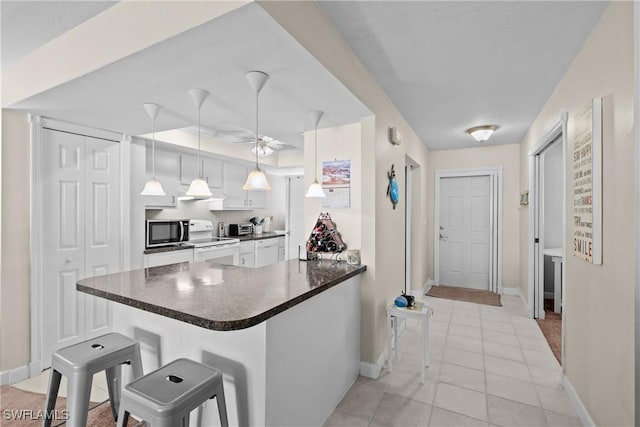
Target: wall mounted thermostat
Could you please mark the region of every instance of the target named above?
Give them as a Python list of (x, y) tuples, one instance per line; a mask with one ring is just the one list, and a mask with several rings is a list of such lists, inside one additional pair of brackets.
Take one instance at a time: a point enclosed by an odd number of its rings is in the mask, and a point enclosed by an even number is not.
[(389, 142), (395, 145), (399, 145), (402, 141), (402, 137), (400, 133), (397, 129), (396, 127), (389, 127), (388, 130), (388, 136)]

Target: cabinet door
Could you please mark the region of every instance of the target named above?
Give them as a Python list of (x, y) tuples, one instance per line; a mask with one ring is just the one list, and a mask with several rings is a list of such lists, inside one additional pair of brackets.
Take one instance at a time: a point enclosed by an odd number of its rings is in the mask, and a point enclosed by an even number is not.
[(261, 209), (265, 208), (266, 192), (264, 191), (248, 191), (248, 205), (249, 209)]
[(228, 209), (238, 208), (247, 209), (247, 191), (242, 189), (247, 176), (247, 168), (243, 166), (231, 163), (224, 163), (224, 194), (225, 196), (224, 207)]
[(278, 263), (278, 244), (277, 239), (265, 239), (256, 241), (256, 259), (255, 263), (256, 267), (261, 267)]
[[(179, 184), (180, 158), (178, 153), (167, 149), (163, 149), (156, 146), (155, 155), (155, 172), (156, 178), (161, 184), (165, 192), (166, 196), (145, 196), (145, 208), (176, 208), (177, 195)], [(151, 142), (146, 143), (146, 180), (152, 178), (152, 153)]]
[(222, 189), (223, 185), (223, 179), (224, 173), (223, 168), (223, 164), (221, 160), (212, 158), (202, 158), (203, 166), (203, 177), (207, 182), (210, 188), (215, 189)]
[(243, 267), (247, 267), (251, 268), (255, 267), (255, 254), (253, 253), (249, 253), (245, 254), (241, 254), (239, 258), (239, 266)]
[(190, 185), (193, 180), (198, 177), (200, 169), (199, 170), (198, 160), (197, 156), (188, 154), (180, 153), (179, 155), (180, 161), (179, 169), (180, 173), (180, 184), (185, 185)]
[(144, 262), (145, 268), (152, 267), (167, 265), (171, 264), (184, 262), (193, 261), (193, 249), (188, 249), (184, 250), (148, 254), (144, 256)]

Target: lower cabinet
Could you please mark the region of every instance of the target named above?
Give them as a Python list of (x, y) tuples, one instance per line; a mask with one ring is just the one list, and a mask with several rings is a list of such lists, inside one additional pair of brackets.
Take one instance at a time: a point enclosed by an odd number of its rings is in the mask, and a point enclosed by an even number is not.
[(246, 241), (240, 243), (240, 247), (239, 266), (252, 268), (255, 267), (255, 241)]
[(256, 253), (255, 267), (261, 267), (278, 263), (278, 239), (273, 238), (271, 239), (264, 239), (256, 241), (256, 248), (255, 255)]
[(285, 261), (285, 236), (277, 238), (278, 242), (278, 262), (282, 262)]
[(176, 251), (162, 252), (144, 255), (144, 264), (145, 268), (153, 267), (172, 264), (193, 261), (194, 257), (193, 249), (185, 249)]

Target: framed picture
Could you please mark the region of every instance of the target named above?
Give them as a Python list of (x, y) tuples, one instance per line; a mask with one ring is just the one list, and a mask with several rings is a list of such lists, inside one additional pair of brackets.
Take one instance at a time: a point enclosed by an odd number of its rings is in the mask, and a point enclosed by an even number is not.
[(322, 161), (322, 186), (326, 196), (323, 200), (323, 208), (350, 208), (350, 175), (351, 169), (350, 164), (350, 160), (335, 160), (331, 161)]

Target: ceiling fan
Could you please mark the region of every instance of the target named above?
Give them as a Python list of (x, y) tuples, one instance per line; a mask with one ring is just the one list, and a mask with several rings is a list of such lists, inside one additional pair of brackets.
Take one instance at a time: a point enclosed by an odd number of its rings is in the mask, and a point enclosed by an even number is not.
[[(201, 132), (228, 143), (239, 144), (245, 144), (252, 145), (251, 151), (255, 155), (256, 146), (256, 140), (254, 132), (245, 129), (239, 126), (226, 124), (222, 124), (214, 128), (201, 127)], [(293, 148), (292, 146), (269, 136), (263, 135), (258, 138), (258, 157), (265, 157), (276, 151)], [(187, 132), (195, 133), (196, 128), (188, 127), (181, 129)]]

